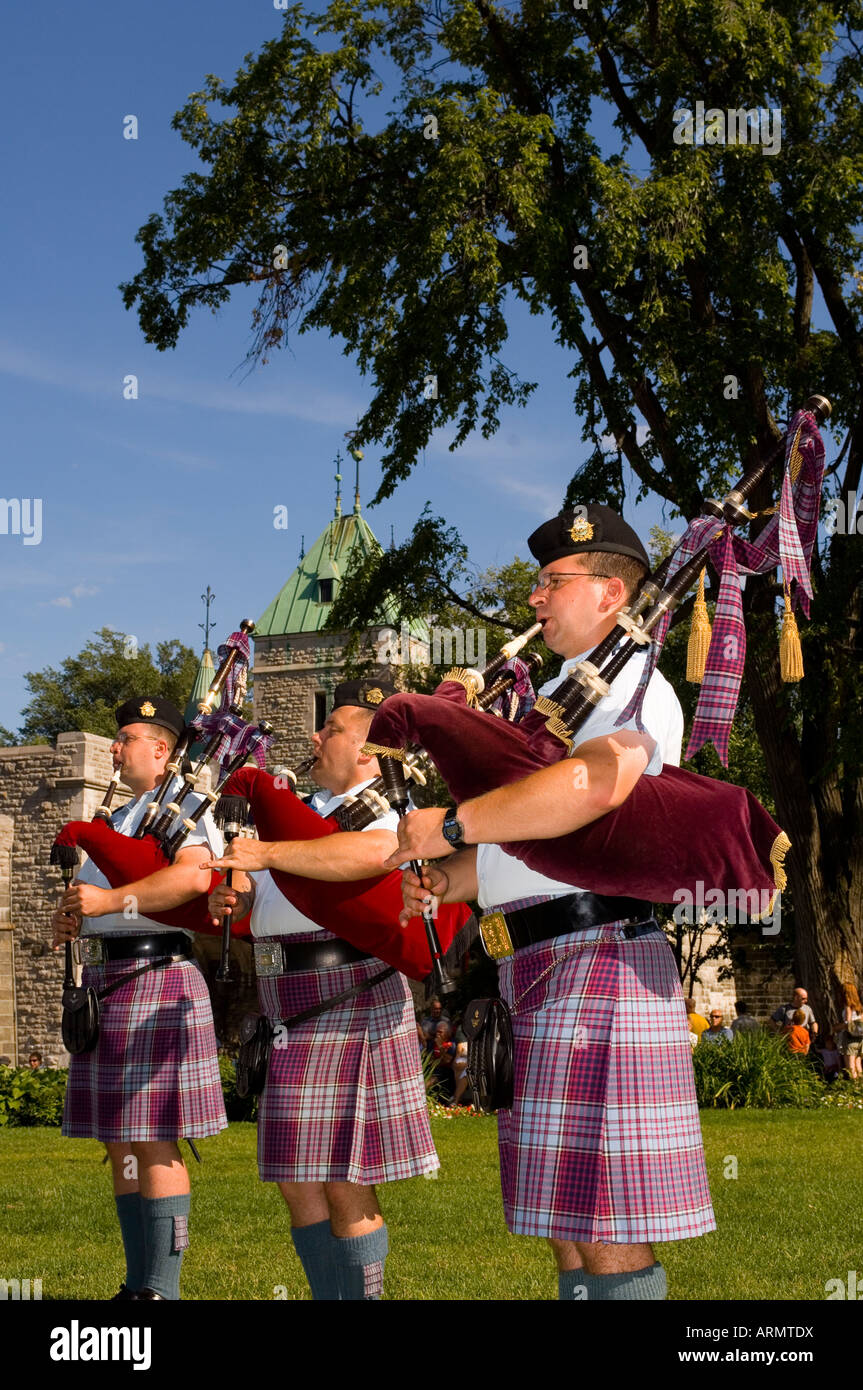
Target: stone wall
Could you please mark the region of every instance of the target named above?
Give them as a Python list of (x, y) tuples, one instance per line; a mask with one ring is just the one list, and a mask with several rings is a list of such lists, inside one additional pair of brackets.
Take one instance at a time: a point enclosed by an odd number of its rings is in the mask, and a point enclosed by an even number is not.
[[(34, 1047), (58, 1065), (68, 1062), (60, 1032), (60, 999), (63, 975), (63, 956), (53, 951), (50, 921), (63, 888), (58, 869), (50, 865), (50, 849), (58, 829), (68, 820), (92, 818), (112, 774), (109, 739), (78, 731), (59, 735), (56, 747), (37, 745), (0, 749), (0, 828), (0, 887), (0, 1019), (4, 1013), (3, 1006), (14, 1000), (15, 1025), (4, 1032), (0, 1050), (23, 1064)], [(123, 805), (124, 795), (117, 795), (116, 805)]]

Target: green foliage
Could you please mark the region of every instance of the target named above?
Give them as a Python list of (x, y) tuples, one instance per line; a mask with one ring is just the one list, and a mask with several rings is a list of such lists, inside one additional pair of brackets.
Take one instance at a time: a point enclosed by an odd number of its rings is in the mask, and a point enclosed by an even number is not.
[(0, 1126), (59, 1126), (62, 1119), (67, 1073), (64, 1069), (43, 1069), (17, 1068), (0, 1066)]
[(820, 1078), (812, 1060), (789, 1053), (785, 1037), (753, 1031), (738, 1033), (732, 1042), (699, 1043), (694, 1050), (693, 1057), (698, 1105), (704, 1107), (735, 1109), (743, 1107), (773, 1109), (777, 1108), (818, 1106), (826, 1086)]
[(115, 707), (133, 695), (148, 695), (170, 699), (183, 711), (196, 676), (198, 661), (193, 650), (174, 639), (157, 644), (155, 660), (148, 644), (137, 645), (135, 639), (105, 627), (74, 656), (66, 658), (59, 667), (25, 674), (32, 699), (23, 711), (24, 718), (20, 732), (20, 742), (53, 742), (59, 733), (76, 729), (112, 737), (116, 731)]

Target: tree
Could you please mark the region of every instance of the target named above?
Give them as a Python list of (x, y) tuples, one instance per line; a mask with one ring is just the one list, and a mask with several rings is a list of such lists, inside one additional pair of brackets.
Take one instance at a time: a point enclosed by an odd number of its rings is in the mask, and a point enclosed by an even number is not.
[(25, 676), (32, 698), (24, 710), (20, 742), (55, 742), (58, 733), (76, 729), (113, 737), (116, 731), (115, 708), (129, 697), (145, 694), (169, 699), (183, 711), (196, 677), (198, 661), (192, 649), (174, 639), (157, 644), (155, 661), (148, 644), (131, 647), (128, 637), (104, 626), (78, 655), (66, 658), (58, 669), (48, 668), (42, 673), (29, 672)]
[[(216, 310), (241, 284), (259, 288), (252, 359), (284, 343), (292, 329), (322, 328), (341, 338), (375, 388), (353, 442), (384, 445), (381, 497), (392, 493), (436, 428), (451, 427), (454, 449), (475, 429), (493, 434), (501, 406), (524, 401), (532, 389), (502, 361), (512, 297), (550, 318), (556, 340), (571, 356), (575, 404), (584, 420), (585, 458), (570, 486), (568, 499), (622, 502), (625, 458), (638, 481), (638, 497), (654, 492), (686, 518), (781, 435), (777, 421), (815, 389), (835, 397), (835, 424), (846, 436), (829, 474), (844, 504), (859, 485), (863, 450), (863, 287), (859, 272), (863, 207), (862, 0), (762, 0), (705, 7), (690, 0), (635, 0), (568, 8), (532, 0), (511, 11), (484, 0), (443, 0), (428, 8), (398, 0), (335, 0), (322, 15), (288, 10), (282, 35), (246, 61), (231, 85), (211, 76), (174, 121), (202, 162), (138, 233), (145, 265), (122, 289), (149, 342), (171, 347), (198, 304)], [(776, 584), (768, 577), (747, 584), (747, 688), (779, 818), (795, 845), (787, 865), (798, 916), (798, 969), (822, 1015), (833, 1014), (842, 980), (863, 975), (863, 733), (860, 662), (863, 561), (853, 525), (835, 531), (815, 560), (816, 602), (803, 638), (808, 677), (801, 689), (782, 689), (776, 656)], [(372, 129), (383, 60), (398, 73), (388, 114)], [(614, 119), (614, 139), (599, 140), (590, 118), (597, 99)], [(750, 504), (761, 511), (774, 499), (767, 480)]]

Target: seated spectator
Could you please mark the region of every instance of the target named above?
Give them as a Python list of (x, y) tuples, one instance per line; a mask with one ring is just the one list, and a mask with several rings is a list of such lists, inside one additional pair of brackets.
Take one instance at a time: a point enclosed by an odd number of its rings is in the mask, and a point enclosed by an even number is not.
[(843, 986), (845, 1000), (842, 1019), (844, 1026), (837, 1040), (845, 1069), (852, 1080), (860, 1079), (863, 1074), (863, 1009), (857, 989), (853, 982)]
[(454, 1093), (455, 1083), (453, 1068), (456, 1050), (456, 1046), (452, 1039), (452, 1030), (449, 1022), (441, 1022), (437, 1025), (434, 1037), (427, 1042), (426, 1051), (432, 1055), (435, 1060), (434, 1078), (447, 1100), (451, 1101)]
[(771, 1022), (774, 1026), (774, 1031), (783, 1032), (786, 1024), (791, 1024), (793, 1014), (799, 1010), (803, 1010), (805, 1017), (804, 1022), (812, 1040), (816, 1037), (818, 1030), (813, 1011), (808, 1003), (808, 993), (803, 987), (797, 987), (794, 991), (792, 1003), (779, 1007), (771, 1016)]
[(451, 1016), (444, 1011), (441, 1001), (438, 997), (433, 997), (429, 1014), (423, 1017), (420, 1022), (426, 1041), (433, 1039), (437, 1026), (440, 1022), (451, 1023)]
[(35, 1050), (30, 1053), (28, 1060), (29, 1067), (34, 1070), (43, 1068), (43, 1059), (42, 1054), (38, 1051)]
[(698, 1038), (709, 1026), (708, 1021), (705, 1017), (696, 1012), (696, 1007), (694, 998), (690, 997), (685, 1000), (689, 1027), (690, 1032), (694, 1032)]
[(716, 1043), (722, 1041), (732, 1042), (734, 1035), (729, 1027), (723, 1025), (723, 1013), (718, 1010), (712, 1010), (709, 1016), (710, 1022), (708, 1028), (701, 1033), (700, 1042)]
[(805, 1026), (806, 1014), (803, 1009), (793, 1011), (792, 1020), (784, 1025), (781, 1030), (787, 1039), (789, 1051), (798, 1055), (807, 1055), (810, 1047), (810, 1035), (808, 1030)]
[(468, 1045), (466, 1041), (455, 1041), (455, 1055), (453, 1063), (453, 1073), (455, 1081), (455, 1090), (453, 1100), (455, 1105), (472, 1103), (472, 1094), (467, 1073), (467, 1059)]
[(735, 1003), (736, 1016), (730, 1026), (735, 1037), (741, 1032), (755, 1032), (760, 1030), (760, 1026), (757, 1020), (749, 1014), (746, 1002), (738, 999)]
[(828, 1034), (822, 1047), (813, 1044), (813, 1049), (820, 1063), (825, 1079), (829, 1083), (835, 1080), (839, 1075), (841, 1068), (842, 1057), (833, 1034)]

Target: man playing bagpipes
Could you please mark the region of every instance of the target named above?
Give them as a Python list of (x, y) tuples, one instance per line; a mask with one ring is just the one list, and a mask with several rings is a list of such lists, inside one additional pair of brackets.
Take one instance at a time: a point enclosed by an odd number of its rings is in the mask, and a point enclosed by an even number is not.
[[(665, 1271), (655, 1260), (650, 1242), (696, 1236), (714, 1228), (695, 1093), (685, 1008), (673, 955), (646, 902), (594, 895), (546, 877), (504, 852), (496, 841), (560, 836), (621, 806), (640, 778), (679, 762), (683, 721), (679, 703), (669, 683), (655, 670), (646, 688), (639, 731), (635, 720), (615, 723), (636, 689), (645, 657), (630, 659), (576, 735), (570, 757), (453, 808), (411, 812), (399, 825), (399, 845), (387, 867), (409, 858), (454, 856), (424, 872), (422, 889), (415, 875), (405, 874), (405, 922), (432, 894), (442, 901), (477, 900), (486, 913), (503, 914), (514, 952), (498, 960), (501, 995), (511, 1010), (514, 1045), (513, 1108), (498, 1112), (502, 1188), (507, 1225), (512, 1232), (549, 1238), (556, 1256), (560, 1299), (664, 1299)], [(565, 658), (563, 676), (600, 643), (649, 570), (648, 558), (636, 533), (610, 508), (593, 505), (554, 518), (537, 529), (527, 542), (541, 569), (531, 597), (547, 646)]]
[[(188, 1246), (189, 1178), (178, 1149), (179, 1138), (214, 1135), (226, 1126), (211, 1008), (205, 980), (192, 958), (190, 932), (168, 927), (147, 915), (185, 904), (210, 888), (210, 873), (201, 869), (201, 845), (221, 853), (222, 841), (208, 812), (172, 862), (148, 877), (114, 889), (90, 859), (65, 893), (53, 920), (55, 946), (79, 936), (84, 965), (84, 985), (100, 990), (128, 980), (102, 1001), (96, 1046), (71, 1057), (62, 1128), (65, 1136), (95, 1138), (106, 1144), (111, 1161), (115, 1198), (126, 1258), (126, 1277), (117, 1299), (178, 1299), (183, 1250)], [(118, 735), (110, 747), (115, 765), (135, 799), (109, 816), (114, 831), (132, 837), (155, 788), (159, 786), (184, 723), (178, 708), (165, 699), (133, 698), (116, 709)]]
[[(362, 831), (347, 831), (319, 839), (270, 842), (237, 837), (213, 866), (232, 870), (232, 886), (220, 885), (209, 898), (214, 923), (228, 910), (243, 915), (250, 907), (261, 1013), (272, 1021), (275, 1031), (258, 1116), (258, 1163), (261, 1180), (277, 1183), (290, 1211), (293, 1242), (315, 1300), (381, 1299), (388, 1233), (374, 1192), (376, 1184), (433, 1172), (439, 1165), (430, 1133), (411, 994), (402, 974), (314, 923), (289, 902), (266, 870), (275, 869), (312, 879), (362, 880), (381, 873), (381, 863), (396, 848), (396, 813), (388, 812)], [(310, 774), (320, 787), (310, 804), (322, 817), (362, 790), (380, 773), (376, 759), (362, 753), (372, 715), (393, 688), (386, 681), (366, 679), (339, 684), (325, 729), (313, 736), (316, 758)], [(294, 1027), (289, 1020), (320, 1005), (325, 1007)]]

